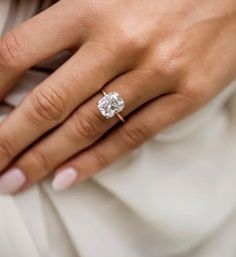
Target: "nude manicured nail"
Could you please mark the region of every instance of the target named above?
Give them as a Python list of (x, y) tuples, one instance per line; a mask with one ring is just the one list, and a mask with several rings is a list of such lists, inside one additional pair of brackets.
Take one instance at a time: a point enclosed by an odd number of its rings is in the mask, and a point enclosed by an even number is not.
[(21, 188), (24, 184), (26, 182), (26, 178), (24, 174), (20, 169), (16, 168), (12, 168), (4, 173), (4, 174), (0, 176), (0, 194), (4, 194), (5, 195), (14, 193), (21, 189)]
[(59, 191), (67, 189), (70, 186), (76, 181), (78, 173), (75, 169), (71, 168), (66, 168), (66, 169), (59, 171), (55, 177), (52, 183), (52, 186), (54, 190)]

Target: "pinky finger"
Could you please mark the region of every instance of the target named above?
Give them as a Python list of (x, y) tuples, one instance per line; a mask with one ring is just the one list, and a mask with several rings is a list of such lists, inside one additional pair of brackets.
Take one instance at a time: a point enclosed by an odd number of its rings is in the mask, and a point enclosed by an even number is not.
[(55, 190), (64, 190), (73, 184), (81, 182), (91, 177), (124, 156), (131, 152), (164, 129), (182, 119), (191, 112), (189, 101), (184, 97), (178, 94), (168, 94), (170, 95), (163, 96), (147, 104), (129, 118), (127, 122), (118, 127), (113, 130), (105, 137), (89, 148), (76, 156), (57, 169), (52, 185)]

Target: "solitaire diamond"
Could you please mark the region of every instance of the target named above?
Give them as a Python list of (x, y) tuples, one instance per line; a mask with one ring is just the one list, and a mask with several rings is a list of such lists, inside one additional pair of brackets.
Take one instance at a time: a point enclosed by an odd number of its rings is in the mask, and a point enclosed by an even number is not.
[(109, 93), (102, 97), (97, 104), (98, 107), (102, 115), (108, 119), (113, 117), (124, 109), (125, 105), (123, 100), (118, 93), (114, 91), (114, 92)]

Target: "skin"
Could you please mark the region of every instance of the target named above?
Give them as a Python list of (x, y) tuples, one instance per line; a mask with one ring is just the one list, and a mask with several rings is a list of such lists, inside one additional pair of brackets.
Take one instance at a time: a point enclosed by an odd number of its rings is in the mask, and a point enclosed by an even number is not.
[[(33, 90), (0, 126), (0, 168), (3, 177), (16, 166), (26, 175), (26, 181), (21, 190), (25, 189), (54, 171), (58, 174), (68, 167), (73, 167), (78, 173), (75, 182), (80, 182), (92, 176), (141, 145), (164, 129), (191, 114), (207, 103), (229, 84), (236, 76), (236, 0), (175, 0), (171, 1), (161, 0), (98, 1), (86, 0), (61, 0), (50, 8), (6, 34), (0, 41), (0, 90), (2, 98), (26, 70), (64, 50), (70, 50), (73, 56), (47, 79)], [(97, 108), (96, 103), (102, 96), (100, 90), (104, 87), (107, 92), (118, 91), (127, 105), (121, 114), (127, 119), (123, 125), (118, 118), (104, 119)]]

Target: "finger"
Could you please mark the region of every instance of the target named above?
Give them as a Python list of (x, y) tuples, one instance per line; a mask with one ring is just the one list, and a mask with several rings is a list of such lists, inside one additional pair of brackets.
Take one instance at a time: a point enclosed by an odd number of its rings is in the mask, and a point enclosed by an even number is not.
[(0, 126), (0, 170), (7, 166), (14, 157), (45, 133), (59, 124), (66, 119), (69, 114), (78, 106), (92, 95), (117, 74), (119, 66), (112, 66), (114, 59), (113, 55), (108, 54), (107, 50), (100, 47), (90, 44), (84, 46), (70, 59), (50, 77), (40, 85), (30, 94), (22, 102), (8, 117)]
[[(68, 20), (68, 15), (71, 8), (65, 8), (61, 1), (56, 4), (10, 31), (5, 34), (0, 40), (0, 98), (2, 98), (22, 73), (29, 68), (53, 56), (59, 52), (69, 48), (82, 37), (80, 29), (77, 24), (78, 30), (76, 34), (71, 28), (72, 24)], [(61, 34), (65, 39), (67, 40), (61, 40)]]
[[(80, 151), (88, 147), (95, 142), (111, 128), (120, 121), (118, 118), (108, 119), (104, 118), (99, 111), (96, 104), (103, 94), (99, 93), (83, 105), (62, 125), (45, 139), (30, 149), (20, 158), (16, 162), (13, 166), (13, 172), (16, 166), (19, 169), (26, 179), (24, 182), (24, 189), (42, 178), (48, 174), (62, 163), (67, 160)], [(133, 71), (121, 76), (109, 84), (105, 86), (105, 90), (108, 92), (114, 91), (119, 92), (120, 96), (124, 99), (126, 107), (122, 112), (122, 116), (126, 116), (138, 108), (143, 104), (149, 101), (158, 95), (163, 94), (167, 87), (160, 85), (154, 90), (151, 80), (146, 80), (150, 82), (147, 84), (141, 79), (144, 76), (139, 72)], [(8, 172), (12, 172), (12, 167)]]
[(110, 132), (108, 136), (102, 139), (97, 143), (74, 158), (59, 168), (53, 182), (53, 188), (56, 190), (61, 190), (65, 189), (76, 182), (80, 182), (92, 176), (119, 159), (125, 156), (164, 129), (183, 118), (190, 112), (189, 103), (185, 98), (175, 94), (164, 96), (157, 100), (155, 100), (145, 106), (139, 111), (130, 117), (130, 119), (124, 124)]

